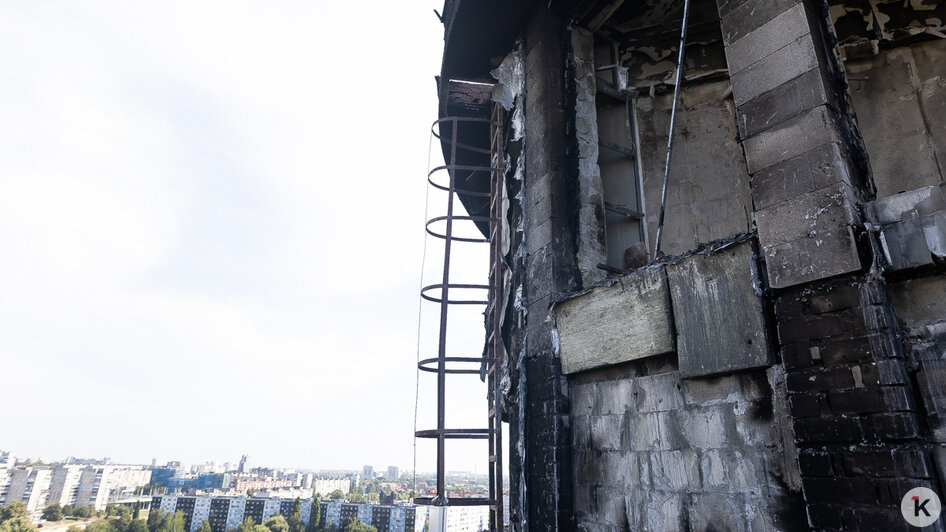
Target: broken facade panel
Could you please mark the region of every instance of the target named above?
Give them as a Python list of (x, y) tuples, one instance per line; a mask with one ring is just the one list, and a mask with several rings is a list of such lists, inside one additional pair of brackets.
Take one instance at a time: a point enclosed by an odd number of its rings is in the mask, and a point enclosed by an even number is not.
[[(493, 105), (504, 108), (503, 143), (493, 146), (493, 161), (505, 161), (503, 196), (508, 206), (490, 225), (503, 235), (502, 399), (509, 432), (510, 527), (516, 530), (902, 530), (899, 502), (907, 488), (946, 486), (946, 299), (944, 174), (946, 49), (941, 32), (946, 3), (935, 0), (693, 0), (671, 166), (662, 258), (653, 259), (683, 0), (508, 2), (448, 0), (443, 79), (494, 80)], [(441, 83), (441, 115), (452, 112)], [(462, 141), (491, 148), (486, 135)]]

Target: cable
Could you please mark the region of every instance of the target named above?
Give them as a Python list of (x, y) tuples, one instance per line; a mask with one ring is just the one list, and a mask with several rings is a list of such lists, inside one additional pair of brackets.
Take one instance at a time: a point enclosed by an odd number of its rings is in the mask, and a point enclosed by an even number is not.
[[(422, 291), (424, 284), (424, 272), (426, 261), (427, 244), (428, 240), (425, 225), (424, 232), (418, 294), (417, 327), (415, 377), (415, 394), (413, 450), (412, 485), (412, 493), (417, 496), (416, 486), (417, 466), (417, 426), (419, 402), (419, 382), (420, 372), (419, 365), (421, 358), (421, 323), (423, 304)], [(431, 130), (428, 143), (427, 171), (429, 175), (433, 141), (433, 130)], [(428, 220), (430, 186), (425, 184), (425, 203), (424, 220)]]

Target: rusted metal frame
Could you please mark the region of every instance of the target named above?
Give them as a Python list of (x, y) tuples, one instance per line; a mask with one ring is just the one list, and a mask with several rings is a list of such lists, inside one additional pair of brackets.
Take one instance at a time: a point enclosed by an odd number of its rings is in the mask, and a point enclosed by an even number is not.
[[(478, 172), (495, 172), (501, 169), (455, 164), (458, 149), (484, 153), (484, 150), (457, 142), (460, 122), (489, 122), (489, 120), (467, 117), (446, 117), (435, 122), (433, 127), (449, 122), (451, 126), (450, 140), (443, 139), (437, 131), (433, 131), (434, 136), (451, 146), (449, 160), (446, 164), (428, 173), (428, 181), (431, 185), (448, 193), (447, 215), (428, 220), (427, 233), (445, 240), (443, 282), (422, 287), (421, 294), (422, 299), (440, 304), (441, 314), (437, 357), (423, 360), (418, 363), (419, 370), (438, 374), (438, 429), (415, 431), (415, 437), (437, 439), (437, 494), (434, 498), (416, 497), (414, 503), (444, 506), (452, 506), (496, 504), (494, 499), (447, 498), (445, 490), (445, 439), (493, 440), (494, 427), (470, 429), (445, 429), (446, 374), (480, 374), (479, 370), (447, 368), (447, 362), (471, 363), (475, 361), (482, 365), (493, 365), (492, 357), (446, 357), (446, 344), (447, 316), (450, 305), (489, 304), (482, 300), (454, 300), (449, 297), (449, 289), (490, 289), (490, 285), (463, 284), (449, 282), (450, 255), (453, 241), (479, 243), (487, 243), (489, 239), (474, 239), (453, 236), (453, 221), (460, 220), (493, 222), (491, 217), (453, 216), (454, 195), (486, 196), (490, 194), (456, 188), (456, 171), (465, 171), (471, 174)], [(447, 187), (433, 181), (432, 174), (445, 169), (450, 177)], [(430, 225), (439, 221), (446, 221), (446, 231), (441, 234), (430, 230)], [(440, 297), (431, 296), (427, 292), (440, 289)], [(436, 362), (436, 368), (430, 367)]]
[(690, 0), (684, 0), (684, 5), (676, 77), (669, 130), (667, 152), (661, 198), (661, 206), (659, 215), (654, 254), (654, 261), (658, 258), (661, 249), (663, 229), (666, 207), (667, 196), (676, 118), (678, 105), (685, 67), (684, 62)]
[[(491, 332), (489, 339), (488, 354), (492, 361), (489, 368), (487, 381), (488, 389), (489, 425), (491, 431), (489, 442), (489, 498), (495, 502), (490, 509), (490, 531), (501, 531), (504, 523), (503, 488), (502, 417), (502, 405), (500, 399), (499, 375), (498, 366), (503, 348), (501, 331), (503, 291), (502, 230), (503, 219), (502, 206), (503, 177), (504, 173), (503, 169), (497, 169), (492, 172), (491, 187), (491, 207), (490, 248), (491, 256), (490, 279)], [(492, 158), (501, 156), (501, 137), (503, 129), (501, 125), (502, 111), (498, 105), (494, 105), (491, 144)]]
[[(484, 361), (484, 357), (446, 357), (446, 362), (450, 362), (465, 363), (481, 365)], [(427, 372), (437, 372), (438, 368), (429, 367), (429, 365), (438, 362), (440, 359), (435, 357), (422, 360), (418, 362), (418, 369)], [(480, 375), (480, 369), (447, 369), (447, 374), (473, 374)], [(487, 359), (488, 364), (492, 359)]]
[[(437, 491), (436, 500), (441, 504), (446, 503), (445, 486), (445, 402), (447, 321), (449, 301), (450, 259), (452, 242), (454, 195), (453, 190), (455, 186), (456, 170), (448, 167), (449, 185), (445, 239), (444, 263), (441, 288), (439, 340), (438, 347), (438, 367), (437, 376), (438, 382), (437, 469)], [(451, 145), (451, 154), (449, 164), (455, 164), (457, 152), (458, 122), (454, 119), (451, 129), (452, 140)]]
[[(451, 288), (464, 289), (489, 289), (488, 285), (466, 284), (458, 284), (456, 283), (447, 285), (445, 290), (443, 285), (439, 283), (425, 286), (421, 291), (421, 297), (426, 300), (437, 303), (443, 303), (461, 305), (473, 305), (488, 304), (487, 300), (451, 300), (446, 292)], [(441, 289), (441, 297), (429, 296), (427, 292), (436, 289)]]

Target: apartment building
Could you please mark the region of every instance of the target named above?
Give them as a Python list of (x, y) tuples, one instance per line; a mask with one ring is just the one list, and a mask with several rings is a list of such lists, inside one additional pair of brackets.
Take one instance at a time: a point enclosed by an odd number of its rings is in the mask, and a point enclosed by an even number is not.
[(5, 500), (6, 494), (7, 489), (10, 478), (10, 470), (4, 466), (0, 465), (0, 505), (5, 504)]
[(46, 505), (57, 503), (62, 506), (75, 504), (83, 469), (85, 469), (85, 465), (65, 465), (54, 468), (52, 472), (52, 478)]
[(335, 524), (341, 528), (345, 527), (355, 518), (362, 522), (377, 528), (379, 532), (421, 532), (425, 530), (433, 532), (433, 528), (427, 528), (429, 509), (425, 506), (403, 505), (383, 505), (368, 503), (351, 503), (344, 501), (321, 502), (320, 526), (325, 526), (329, 523)]
[(489, 506), (476, 506), (429, 507), (429, 532), (478, 532), (490, 529), (489, 522)]
[(15, 501), (20, 501), (26, 503), (27, 509), (34, 519), (38, 518), (45, 506), (52, 478), (52, 471), (47, 468), (16, 468), (11, 471), (4, 504), (8, 504)]
[[(194, 532), (206, 519), (213, 532), (223, 532), (235, 528), (249, 518), (260, 524), (277, 514), (287, 516), (291, 514), (295, 498), (267, 498), (227, 497), (210, 495), (192, 496), (165, 495), (152, 497), (151, 508), (159, 508), (166, 513), (183, 512), (187, 531)], [(343, 527), (355, 519), (378, 528), (379, 532), (422, 532), (427, 524), (427, 507), (402, 505), (382, 505), (366, 503), (357, 504), (344, 501), (321, 502), (321, 525), (331, 522)], [(308, 524), (311, 517), (312, 498), (301, 499), (300, 516), (303, 523)], [(451, 523), (473, 523), (472, 519), (451, 516)], [(471, 529), (453, 527), (451, 531), (464, 532)]]
[(91, 506), (97, 510), (103, 510), (107, 504), (116, 502), (122, 499), (132, 497), (137, 489), (150, 483), (151, 477), (151, 471), (143, 466), (91, 466), (82, 470), (74, 502), (75, 506)]
[(324, 496), (329, 494), (336, 490), (340, 490), (344, 493), (348, 493), (351, 489), (351, 480), (346, 478), (315, 478), (312, 484), (312, 489), (321, 496)]

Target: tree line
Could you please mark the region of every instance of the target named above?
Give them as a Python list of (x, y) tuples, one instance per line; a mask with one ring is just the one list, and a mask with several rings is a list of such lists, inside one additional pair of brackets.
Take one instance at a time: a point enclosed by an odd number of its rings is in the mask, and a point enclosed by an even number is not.
[[(182, 512), (167, 513), (159, 508), (152, 508), (146, 519), (139, 518), (140, 509), (137, 504), (134, 508), (108, 504), (104, 512), (98, 512), (90, 507), (61, 506), (56, 502), (43, 510), (43, 519), (54, 522), (70, 517), (84, 518), (105, 517), (89, 523), (84, 528), (84, 532), (190, 532), (186, 524), (186, 515)], [(278, 514), (259, 524), (250, 518), (228, 532), (377, 532), (377, 528), (361, 522), (356, 519), (341, 528), (330, 521), (321, 527), (321, 501), (316, 493), (311, 504), (309, 524), (304, 524), (301, 517), (301, 499), (295, 499), (288, 518)], [(32, 524), (26, 504), (18, 500), (0, 508), (0, 532), (38, 532), (37, 527)], [(195, 532), (212, 532), (209, 520), (204, 520)], [(83, 528), (78, 525), (70, 525), (65, 532), (82, 532)]]

